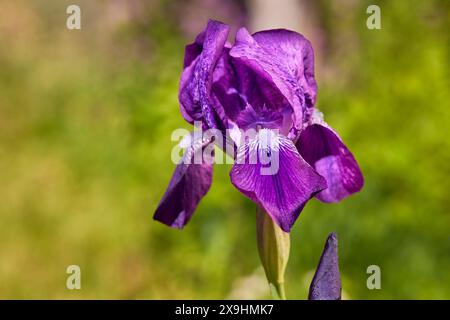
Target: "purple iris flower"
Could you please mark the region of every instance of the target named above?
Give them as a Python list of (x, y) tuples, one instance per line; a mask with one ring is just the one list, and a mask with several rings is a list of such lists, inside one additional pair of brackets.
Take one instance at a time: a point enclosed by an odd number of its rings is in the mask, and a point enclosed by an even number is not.
[[(307, 201), (314, 196), (324, 202), (336, 202), (361, 189), (363, 185), (363, 177), (356, 161), (335, 131), (325, 123), (321, 113), (315, 108), (317, 89), (314, 73), (313, 49), (309, 41), (300, 34), (283, 29), (262, 31), (252, 35), (244, 28), (238, 30), (234, 46), (227, 41), (230, 26), (210, 19), (205, 30), (200, 33), (192, 44), (186, 46), (183, 71), (181, 75), (179, 94), (180, 109), (185, 120), (192, 124), (196, 121), (201, 122), (204, 129), (215, 129), (222, 133), (228, 143), (232, 143), (236, 151), (235, 160), (257, 154), (257, 161), (236, 161), (230, 173), (232, 184), (242, 193), (263, 208), (284, 231), (289, 232)], [(212, 182), (213, 165), (210, 160), (196, 165), (192, 160), (210, 144), (215, 142), (211, 139), (192, 139), (182, 161), (177, 167), (153, 218), (173, 227), (181, 228), (188, 222), (200, 200), (208, 191)], [(268, 174), (262, 171), (267, 166), (260, 158), (276, 155), (277, 167)], [(244, 141), (227, 132), (243, 132), (254, 129), (257, 135)]]

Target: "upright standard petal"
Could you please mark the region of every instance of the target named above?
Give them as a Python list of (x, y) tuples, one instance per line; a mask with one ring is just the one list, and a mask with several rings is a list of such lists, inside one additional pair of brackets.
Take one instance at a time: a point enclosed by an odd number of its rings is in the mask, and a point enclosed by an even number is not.
[(328, 237), (315, 274), (311, 283), (309, 291), (309, 300), (341, 300), (341, 283), (338, 259), (338, 242), (336, 233), (331, 233)]
[(185, 152), (183, 157), (174, 172), (168, 187), (158, 206), (153, 218), (169, 226), (180, 229), (184, 227), (190, 219), (202, 197), (207, 193), (211, 185), (213, 168), (211, 159), (202, 159), (202, 150), (211, 142), (200, 139), (195, 140), (191, 138), (192, 142)]
[(263, 31), (253, 34), (253, 37), (261, 47), (271, 52), (282, 60), (290, 73), (296, 80), (304, 95), (306, 107), (311, 108), (315, 105), (317, 92), (317, 86), (314, 75), (314, 53), (310, 42), (303, 36), (295, 32), (283, 29)]
[(217, 128), (216, 119), (216, 113), (214, 109), (214, 102), (211, 96), (211, 92), (213, 72), (217, 62), (223, 51), (229, 31), (229, 26), (216, 21), (210, 20), (205, 31), (199, 35), (194, 43), (186, 47), (185, 58), (184, 64), (185, 68), (181, 76), (179, 97), (181, 113), (187, 121), (191, 123), (196, 120), (202, 120), (208, 128)]
[(364, 179), (356, 160), (337, 134), (329, 127), (324, 122), (320, 123), (315, 122), (309, 125), (302, 131), (296, 145), (300, 154), (311, 166), (315, 167), (316, 171), (326, 179), (328, 187), (315, 196), (323, 202), (337, 202), (353, 193), (358, 192), (362, 187), (364, 183)]
[(313, 50), (308, 40), (298, 33), (286, 30), (271, 30), (257, 33), (251, 36), (245, 28), (241, 28), (236, 37), (236, 43), (230, 52), (231, 56), (251, 69), (258, 74), (261, 78), (266, 80), (273, 84), (283, 95), (292, 107), (294, 115), (294, 125), (296, 133), (301, 129), (304, 121), (315, 103), (316, 98), (317, 86), (314, 77), (314, 65)]
[(285, 232), (289, 232), (304, 205), (313, 195), (326, 187), (326, 181), (300, 156), (291, 140), (268, 129), (261, 129), (256, 136), (240, 146), (237, 159), (230, 173), (231, 181), (242, 193), (263, 207), (271, 217)]
[(186, 45), (185, 50), (185, 52), (183, 64), (183, 68), (185, 68), (189, 66), (201, 53), (203, 49), (203, 45), (205, 38), (206, 30), (204, 30), (197, 36), (193, 43)]
[(213, 73), (212, 96), (215, 101), (215, 110), (217, 113), (220, 120), (219, 125), (220, 129), (226, 129), (230, 127), (229, 120), (234, 121), (245, 106), (244, 100), (240, 94), (236, 89), (237, 85), (238, 77), (230, 59), (229, 53), (231, 45), (226, 44), (224, 49), (217, 63)]

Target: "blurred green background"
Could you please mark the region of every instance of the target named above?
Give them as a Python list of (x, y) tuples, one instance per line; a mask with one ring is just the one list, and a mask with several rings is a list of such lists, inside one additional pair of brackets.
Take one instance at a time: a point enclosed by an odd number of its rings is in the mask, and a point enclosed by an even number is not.
[[(82, 30), (66, 30), (66, 7), (75, 1), (26, 1), (0, 1), (0, 298), (167, 299), (268, 298), (268, 290), (259, 262), (255, 240), (255, 207), (229, 183), (229, 165), (215, 165), (213, 185), (184, 231), (173, 230), (151, 219), (175, 167), (170, 160), (172, 130), (189, 127), (179, 113), (177, 93), (184, 48), (204, 26), (209, 17), (235, 25), (251, 25), (258, 0), (244, 1), (193, 0), (189, 1), (76, 1), (82, 11)], [(445, 0), (345, 1), (305, 1), (310, 24), (304, 30), (315, 46), (319, 89), (317, 106), (324, 112), (327, 122), (338, 131), (361, 165), (366, 181), (363, 191), (337, 204), (324, 204), (314, 200), (307, 205), (293, 229), (291, 257), (287, 272), (287, 296), (304, 300), (328, 232), (337, 231), (339, 238), (340, 265), (345, 297), (351, 299), (450, 299), (450, 175), (449, 34), (450, 2)], [(81, 290), (66, 290), (66, 267), (72, 264), (81, 266)], [(382, 30), (368, 30), (366, 8), (370, 3), (381, 6)], [(368, 290), (366, 268), (373, 263), (381, 268), (381, 290)]]

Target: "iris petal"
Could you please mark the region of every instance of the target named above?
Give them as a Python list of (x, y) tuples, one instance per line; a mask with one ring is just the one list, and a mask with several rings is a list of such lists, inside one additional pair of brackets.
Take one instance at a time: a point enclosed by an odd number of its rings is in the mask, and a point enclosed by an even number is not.
[(237, 75), (230, 59), (229, 53), (230, 49), (227, 44), (217, 62), (213, 75), (212, 94), (213, 98), (217, 102), (215, 103), (216, 111), (221, 121), (222, 128), (226, 129), (230, 126), (228, 122), (230, 120), (234, 121), (245, 106), (244, 99), (239, 94), (235, 88), (237, 87)]
[(298, 33), (281, 29), (277, 30), (271, 30), (257, 33), (251, 36), (245, 28), (241, 28), (237, 33), (235, 46), (230, 50), (230, 55), (257, 73), (259, 77), (266, 80), (275, 85), (292, 107), (294, 114), (294, 127), (300, 129), (305, 118), (310, 112), (309, 108), (314, 106), (316, 98), (317, 86), (314, 77), (314, 71), (313, 50), (308, 40)]
[[(257, 136), (241, 146), (238, 151), (238, 157), (230, 173), (231, 181), (235, 187), (252, 200), (261, 205), (272, 218), (284, 231), (289, 232), (304, 205), (313, 195), (326, 187), (326, 181), (300, 156), (291, 140), (268, 129), (263, 129), (258, 132)], [(270, 154), (270, 158), (264, 157)]]
[(313, 123), (306, 127), (301, 133), (296, 145), (300, 154), (311, 166), (315, 167), (316, 171), (326, 179), (328, 187), (315, 196), (323, 202), (337, 202), (353, 193), (357, 192), (362, 188), (364, 181), (362, 174), (356, 160), (337, 134), (329, 127), (324, 123)]
[(204, 33), (199, 35), (194, 43), (186, 47), (185, 58), (185, 68), (181, 76), (179, 97), (181, 113), (187, 121), (191, 123), (196, 120), (203, 120), (207, 127), (212, 128), (217, 128), (215, 117), (216, 114), (214, 106), (214, 102), (211, 97), (211, 92), (213, 72), (217, 62), (223, 51), (227, 38), (229, 30), (229, 26), (216, 21), (210, 20)]
[(310, 42), (303, 36), (295, 32), (283, 29), (277, 29), (258, 32), (252, 36), (260, 46), (271, 52), (278, 57), (283, 60), (284, 64), (302, 89), (305, 99), (306, 107), (310, 108), (315, 105), (317, 92), (317, 85), (314, 76), (314, 53)]
[(175, 169), (167, 189), (158, 206), (154, 215), (154, 219), (172, 227), (181, 229), (190, 219), (200, 201), (208, 191), (211, 185), (213, 168), (211, 159), (198, 164), (193, 159), (198, 159), (202, 160), (202, 151), (209, 143), (205, 142), (200, 139), (196, 140), (192, 139), (193, 143), (186, 150), (182, 159)]
[(185, 50), (185, 52), (183, 64), (183, 68), (185, 68), (189, 66), (201, 53), (203, 48), (203, 44), (205, 40), (206, 29), (197, 36), (193, 43), (186, 45)]

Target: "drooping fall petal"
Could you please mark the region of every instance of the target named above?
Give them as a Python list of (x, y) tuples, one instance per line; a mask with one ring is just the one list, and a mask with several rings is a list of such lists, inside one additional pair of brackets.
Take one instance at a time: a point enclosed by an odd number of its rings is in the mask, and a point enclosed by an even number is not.
[(166, 191), (159, 204), (154, 215), (154, 219), (172, 227), (181, 229), (187, 224), (195, 210), (199, 202), (208, 191), (212, 182), (213, 165), (211, 159), (202, 159), (202, 150), (210, 143), (199, 139), (194, 140), (192, 137), (192, 142), (185, 152), (183, 157), (174, 172)]
[(362, 188), (364, 181), (362, 174), (356, 160), (337, 134), (328, 126), (324, 122), (320, 123), (313, 123), (307, 126), (301, 133), (296, 145), (301, 156), (312, 166), (316, 169), (316, 171), (326, 179), (328, 187), (315, 196), (323, 202), (335, 202), (339, 201), (353, 193), (357, 192)]
[(230, 173), (231, 181), (242, 193), (263, 207), (272, 218), (285, 232), (289, 232), (304, 205), (313, 195), (326, 187), (326, 181), (300, 156), (291, 140), (268, 129), (261, 129), (255, 138), (239, 147), (237, 160)]

